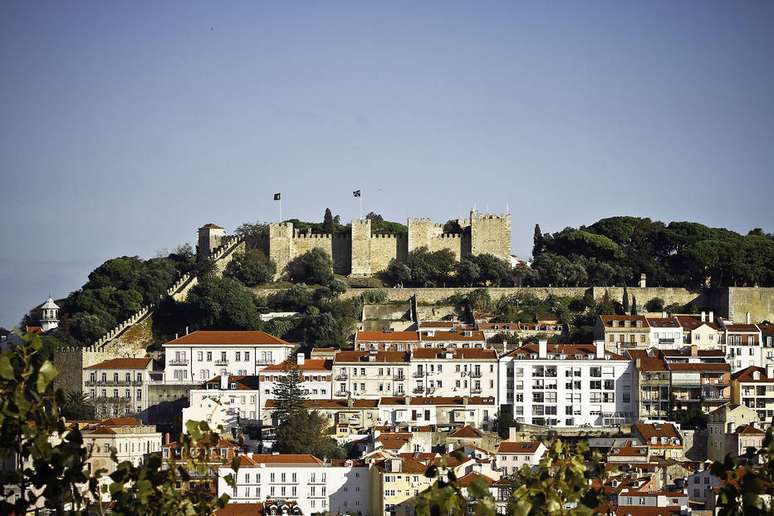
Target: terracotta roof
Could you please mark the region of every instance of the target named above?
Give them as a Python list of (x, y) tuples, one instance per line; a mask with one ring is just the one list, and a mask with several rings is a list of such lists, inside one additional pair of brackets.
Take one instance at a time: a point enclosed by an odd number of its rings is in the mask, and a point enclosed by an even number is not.
[[(732, 373), (731, 378), (741, 382), (759, 382), (764, 383), (769, 382), (773, 382), (774, 378), (768, 378), (766, 368), (754, 366), (750, 366), (746, 368)], [(754, 374), (756, 372), (760, 373), (759, 379), (755, 381)]]
[[(254, 375), (240, 376), (229, 376), (228, 379), (229, 384), (236, 383), (236, 390), (257, 390), (259, 387), (259, 377)], [(220, 375), (210, 380), (206, 381), (203, 385), (214, 385), (218, 390), (220, 387), (221, 379)]]
[(432, 335), (422, 333), (420, 337), (422, 341), (485, 341), (486, 339), (482, 331), (474, 330), (466, 330), (470, 335), (466, 335), (463, 333), (452, 331), (437, 331)]
[[(352, 399), (353, 407), (348, 407), (348, 400), (344, 399), (308, 399), (304, 401), (304, 406), (309, 409), (338, 409), (342, 410), (350, 408), (353, 409), (378, 408), (379, 400), (373, 399)], [(264, 408), (274, 408), (277, 404), (277, 400), (269, 399), (265, 401)]]
[[(497, 360), (497, 354), (494, 349), (468, 348), (456, 348), (452, 349), (436, 348), (416, 348), (411, 353), (411, 358), (416, 359), (431, 359), (454, 360)], [(451, 354), (451, 358), (447, 358), (447, 354)]]
[(261, 373), (266, 372), (284, 372), (294, 368), (304, 372), (311, 371), (332, 371), (332, 359), (313, 359), (305, 359), (303, 364), (299, 365), (295, 360), (287, 360), (284, 362), (267, 366), (260, 370)]
[(706, 371), (717, 372), (730, 371), (730, 365), (726, 363), (695, 363), (673, 362), (668, 362), (667, 366), (669, 370), (678, 371)]
[(103, 426), (135, 426), (143, 424), (141, 420), (137, 418), (131, 417), (116, 417), (103, 420), (99, 423)]
[(409, 356), (406, 352), (396, 351), (379, 351), (375, 352), (363, 351), (342, 351), (335, 354), (334, 363), (348, 363), (353, 362), (362, 363), (366, 363), (370, 362), (370, 357), (374, 356), (374, 362), (391, 363), (405, 363), (409, 362)]
[[(247, 467), (258, 466), (259, 464), (276, 465), (281, 465), (290, 464), (299, 466), (302, 465), (322, 465), (323, 461), (310, 454), (252, 454), (252, 456), (248, 455), (240, 455), (240, 467)], [(225, 465), (221, 467), (229, 467), (231, 466)]]
[(149, 356), (146, 358), (118, 358), (106, 360), (97, 364), (86, 367), (83, 369), (146, 369), (152, 360)]
[(419, 321), (419, 328), (453, 328), (457, 323), (450, 321)]
[[(576, 355), (582, 355), (584, 358), (590, 355), (596, 356), (596, 348), (595, 344), (548, 344), (547, 346), (547, 351), (548, 355), (554, 355), (554, 357), (564, 353), (569, 361), (574, 359)], [(536, 343), (530, 343), (506, 353), (506, 355), (531, 354), (539, 354), (539, 345)], [(611, 360), (627, 360), (627, 358), (618, 354), (605, 351), (605, 355), (609, 355)]]
[(720, 326), (716, 322), (712, 322), (706, 321), (702, 322), (700, 318), (695, 316), (682, 316), (678, 315), (676, 317), (681, 326), (685, 329), (690, 330), (694, 330), (698, 328), (703, 325), (706, 325), (711, 328), (715, 330), (720, 330)]
[(355, 337), (355, 341), (375, 341), (379, 342), (384, 341), (388, 341), (419, 342), (419, 333), (412, 331), (390, 332), (364, 331), (358, 331)]
[[(613, 321), (641, 321), (642, 325), (639, 329), (643, 329), (648, 328), (648, 320), (643, 316), (639, 315), (635, 316), (627, 315), (601, 315), (600, 318), (604, 326), (611, 327)], [(630, 328), (638, 329), (637, 326), (630, 326)]]
[[(400, 456), (401, 464), (401, 472), (389, 472), (391, 473), (416, 474), (421, 475), (425, 473), (427, 466), (423, 463), (411, 457), (406, 457)], [(390, 461), (387, 459), (376, 463), (376, 466), (384, 472), (387, 472), (386, 464)]]
[(480, 478), (482, 479), (487, 486), (491, 486), (494, 482), (493, 479), (482, 474), (474, 472), (471, 472), (456, 480), (456, 484), (460, 487), (468, 487), (475, 481)]
[(264, 513), (264, 503), (228, 503), (225, 507), (215, 510), (215, 516), (262, 516)]
[(631, 359), (635, 361), (635, 366), (638, 359), (640, 361), (639, 370), (646, 372), (654, 372), (667, 371), (666, 363), (660, 352), (655, 353), (656, 356), (650, 356), (647, 350), (627, 350), (627, 353)]
[(520, 442), (504, 441), (500, 443), (497, 452), (499, 454), (507, 453), (510, 454), (526, 454), (531, 455), (536, 452), (542, 441), (526, 441)]
[(662, 318), (664, 317), (655, 318), (647, 317), (646, 319), (648, 323), (651, 327), (659, 327), (676, 328), (680, 327), (678, 320), (674, 317), (670, 317)]
[(219, 331), (199, 330), (165, 343), (164, 346), (185, 345), (284, 345), (291, 346), (293, 345), (279, 338), (261, 331)]
[(404, 397), (382, 397), (379, 401), (379, 405), (453, 405), (457, 406), (474, 405), (494, 405), (494, 397), (490, 397), (470, 396), (466, 404), (463, 397), (458, 396), (456, 397), (412, 397), (408, 398)]
[(762, 430), (754, 427), (754, 426), (747, 424), (749, 425), (744, 425), (737, 428), (734, 433), (738, 434), (749, 435), (764, 435), (767, 433)]
[(383, 433), (377, 437), (376, 441), (382, 444), (383, 449), (393, 450), (397, 451), (408, 443), (411, 439), (411, 434), (391, 434)]
[(682, 443), (682, 438), (676, 427), (670, 423), (636, 423), (634, 426), (637, 431), (642, 437), (645, 442), (650, 445), (650, 441), (652, 437), (661, 438), (678, 439)]
[(758, 326), (753, 324), (726, 324), (725, 327), (726, 330), (731, 332), (750, 333), (755, 333), (759, 332)]
[(474, 427), (470, 425), (466, 425), (450, 433), (448, 437), (457, 438), (479, 438), (485, 435), (481, 431)]

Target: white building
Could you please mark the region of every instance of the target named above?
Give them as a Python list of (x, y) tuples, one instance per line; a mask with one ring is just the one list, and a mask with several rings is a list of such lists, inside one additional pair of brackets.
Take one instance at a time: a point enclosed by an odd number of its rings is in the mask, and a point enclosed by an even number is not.
[[(107, 487), (112, 482), (108, 476), (115, 471), (118, 463), (127, 461), (136, 466), (144, 462), (150, 453), (160, 453), (162, 445), (162, 436), (153, 425), (145, 425), (137, 419), (126, 417), (104, 420), (81, 429), (83, 444), (90, 452), (89, 458), (87, 462), (90, 474), (102, 469), (108, 472), (101, 477), (100, 481), (103, 488), (103, 501), (110, 501), (110, 496)], [(117, 462), (111, 458), (112, 452), (116, 454)]]
[(410, 353), (410, 391), (412, 395), (425, 396), (472, 396), (497, 397), (497, 355), (494, 349), (466, 348), (459, 347), (454, 349), (432, 348), (417, 348)]
[(541, 459), (547, 450), (546, 446), (540, 441), (502, 441), (499, 446), (496, 455), (496, 469), (506, 475), (514, 475), (523, 465), (533, 466), (538, 465)]
[(277, 337), (258, 331), (196, 331), (184, 336), (163, 344), (165, 359), (164, 379), (166, 383), (198, 384), (219, 375), (242, 376), (254, 376), (265, 366), (285, 361), (290, 355), (294, 346)]
[[(297, 503), (303, 514), (323, 513), (332, 514), (368, 514), (370, 500), (369, 485), (369, 468), (361, 462), (343, 461), (328, 464), (309, 454), (288, 454), (270, 455), (249, 453), (240, 457), (240, 468), (236, 474), (229, 466), (221, 466), (218, 470), (218, 495), (226, 494), (230, 496), (229, 504), (253, 503), (271, 500), (291, 501)], [(229, 473), (236, 476), (236, 488), (229, 487), (224, 479)]]
[(683, 347), (683, 329), (680, 323), (676, 317), (647, 317), (647, 322), (650, 329), (650, 346), (659, 349), (674, 349)]
[(488, 429), (492, 424), (498, 409), (494, 397), (459, 397), (382, 397), (379, 402), (379, 425), (386, 425), (434, 426), (442, 428), (450, 428), (469, 425), (479, 428)]
[(633, 421), (637, 418), (636, 401), (634, 397), (634, 369), (632, 361), (622, 356), (605, 351), (605, 341), (598, 341), (594, 344), (548, 344), (545, 340), (537, 344), (529, 344), (502, 355), (499, 364), (499, 399), (501, 405), (510, 405), (513, 409), (513, 417), (517, 422), (545, 426), (610, 426)]
[(336, 353), (333, 365), (334, 397), (341, 398), (349, 397), (374, 399), (386, 396), (405, 396), (409, 391), (409, 356), (408, 352), (390, 351), (344, 351)]
[[(183, 430), (187, 421), (191, 420), (200, 421), (207, 421), (214, 430), (219, 424), (223, 426), (224, 431), (230, 430), (235, 427), (241, 427), (260, 424), (261, 408), (259, 381), (258, 376), (234, 376), (222, 375), (204, 383), (201, 389), (190, 389), (189, 394), (189, 407), (183, 409)], [(207, 403), (207, 399), (216, 403)]]
[(274, 399), (274, 389), (280, 380), (290, 374), (291, 370), (295, 369), (299, 371), (302, 381), (301, 388), (304, 392), (306, 399), (333, 399), (333, 359), (306, 359), (303, 353), (299, 352), (296, 356), (296, 361), (288, 360), (282, 363), (265, 367), (260, 372), (261, 406), (265, 405), (265, 401)]
[(721, 326), (723, 330), (724, 346), (726, 353), (726, 359), (730, 366), (733, 372), (753, 366), (758, 367), (764, 367), (763, 360), (764, 355), (760, 328), (754, 324), (734, 324), (721, 320)]
[(419, 346), (419, 333), (415, 331), (392, 331), (388, 332), (376, 331), (361, 331), (356, 332), (354, 343), (354, 349), (358, 351), (408, 351)]
[(96, 410), (96, 417), (100, 418), (133, 415), (145, 417), (148, 405), (148, 385), (152, 368), (152, 360), (149, 356), (145, 358), (118, 358), (106, 360), (84, 368), (82, 392), (86, 394)]
[(457, 329), (449, 331), (432, 330), (424, 331), (420, 334), (420, 343), (421, 347), (443, 348), (484, 348), (488, 346), (483, 332), (479, 330), (461, 329)]
[(40, 320), (41, 328), (44, 333), (50, 330), (58, 328), (58, 312), (60, 308), (50, 296), (40, 308), (41, 312), (41, 316)]

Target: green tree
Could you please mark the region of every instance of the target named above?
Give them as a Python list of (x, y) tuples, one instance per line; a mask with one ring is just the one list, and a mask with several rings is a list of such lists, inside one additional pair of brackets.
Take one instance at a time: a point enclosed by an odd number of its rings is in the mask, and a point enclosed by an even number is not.
[(203, 279), (189, 292), (185, 305), (185, 312), (188, 316), (189, 324), (196, 328), (203, 328), (237, 330), (250, 330), (258, 328), (260, 324), (255, 294), (237, 281), (231, 278), (208, 277)]
[(341, 346), (346, 340), (338, 320), (330, 313), (321, 313), (315, 309), (304, 318), (304, 340), (307, 346), (312, 347)]
[(276, 407), (274, 414), (275, 419), (281, 423), (294, 414), (305, 411), (304, 402), (306, 398), (302, 388), (302, 373), (296, 366), (289, 366), (286, 371), (286, 374), (280, 376), (273, 389), (273, 395), (275, 399)]
[(290, 262), (287, 267), (290, 280), (297, 283), (325, 285), (329, 284), (334, 278), (332, 261), (330, 255), (321, 249), (315, 248), (297, 257)]
[(266, 283), (272, 281), (276, 272), (276, 266), (274, 262), (266, 258), (260, 251), (249, 249), (244, 252), (237, 254), (227, 265), (224, 271), (224, 275), (238, 280), (247, 286), (252, 287), (262, 283)]
[(470, 257), (466, 257), (461, 260), (457, 266), (457, 278), (460, 284), (464, 286), (472, 286), (480, 284), (481, 271), (476, 261)]
[(665, 303), (663, 299), (658, 297), (656, 297), (649, 300), (645, 305), (645, 309), (649, 312), (660, 312), (664, 310)]
[(622, 303), (624, 313), (628, 314), (630, 311), (630, 304), (628, 290), (625, 286), (624, 289)]
[(344, 458), (346, 455), (344, 451), (329, 434), (329, 429), (325, 419), (315, 411), (302, 410), (289, 414), (276, 428), (275, 435), (277, 444), (276, 451), (283, 453), (294, 453), (311, 454), (320, 458)]
[(68, 419), (85, 420), (94, 419), (96, 415), (95, 407), (89, 401), (89, 396), (81, 391), (70, 391), (65, 394), (64, 404), (62, 404), (61, 411), (62, 416)]
[(633, 294), (632, 299), (631, 315), (638, 315), (638, 307), (637, 300), (635, 294), (634, 296)]
[(545, 243), (539, 224), (536, 224), (534, 229), (533, 242), (533, 250), (532, 252), (533, 258), (536, 258), (544, 251)]
[(335, 225), (333, 216), (331, 210), (327, 207), (324, 214), (323, 225), (323, 229), (324, 233), (332, 235), (336, 234), (335, 233)]

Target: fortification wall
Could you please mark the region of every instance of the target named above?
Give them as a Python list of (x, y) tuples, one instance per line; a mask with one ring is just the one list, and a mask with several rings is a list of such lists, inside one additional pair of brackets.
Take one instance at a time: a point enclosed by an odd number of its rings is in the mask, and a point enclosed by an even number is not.
[(746, 313), (750, 312), (752, 322), (761, 322), (766, 320), (774, 323), (774, 288), (734, 287), (728, 288), (728, 317), (736, 322), (744, 322), (746, 318)]
[(462, 239), (462, 234), (442, 234), (432, 238), (430, 242), (430, 250), (434, 252), (442, 250), (448, 250), (452, 252), (456, 260), (459, 261), (463, 258)]
[[(699, 307), (707, 307), (712, 306), (712, 302), (708, 296), (702, 293), (694, 292), (684, 288), (664, 287), (627, 287), (628, 294), (631, 302), (636, 298), (637, 306), (642, 307), (650, 300), (656, 298), (660, 298), (664, 300), (665, 306), (675, 303), (684, 305), (693, 302)], [(624, 287), (593, 287), (592, 292), (594, 299), (598, 300), (603, 298), (606, 291), (611, 299), (619, 302), (623, 300)]]
[(370, 252), (370, 269), (372, 274), (380, 272), (387, 268), (391, 260), (396, 259), (405, 259), (405, 255), (402, 256), (401, 249), (406, 247), (406, 237), (399, 235), (372, 235), (369, 242)]
[(370, 243), (371, 237), (371, 221), (368, 219), (357, 219), (352, 221), (351, 230), (351, 274), (355, 276), (368, 276), (372, 274), (371, 263), (371, 247)]
[(300, 233), (295, 236), (293, 240), (293, 256), (291, 260), (296, 257), (304, 254), (314, 249), (320, 249), (328, 254), (333, 259), (333, 240), (332, 236), (328, 234), (324, 235), (320, 234), (310, 234)]
[(351, 268), (352, 244), (351, 235), (347, 233), (334, 235), (332, 243), (333, 257), (333, 264), (334, 272), (338, 274), (345, 275), (350, 274)]
[(509, 260), (511, 251), (511, 214), (501, 216), (495, 215), (471, 213), (471, 252), (473, 255), (486, 254), (491, 254), (504, 260)]
[(290, 261), (295, 257), (293, 244), (294, 242), (294, 233), (292, 223), (274, 223), (269, 225), (269, 238), (270, 242), (269, 249), (269, 258), (276, 264), (277, 270), (277, 277), (280, 277)]

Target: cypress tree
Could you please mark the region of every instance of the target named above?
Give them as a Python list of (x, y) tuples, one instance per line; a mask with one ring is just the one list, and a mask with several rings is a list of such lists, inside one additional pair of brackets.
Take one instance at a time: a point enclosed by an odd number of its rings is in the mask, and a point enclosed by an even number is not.
[(533, 240), (533, 258), (537, 257), (543, 252), (544, 248), (544, 240), (539, 224), (535, 225)]
[(626, 287), (624, 287), (623, 297), (622, 301), (623, 309), (624, 313), (629, 313), (630, 311), (630, 304), (628, 291)]
[(334, 220), (331, 210), (327, 207), (324, 214), (323, 227), (324, 233), (333, 235), (335, 231), (335, 227)]
[(631, 315), (637, 315), (637, 303), (636, 296), (633, 296), (632, 299)]
[(276, 406), (274, 416), (278, 422), (286, 420), (289, 416), (300, 413), (305, 411), (304, 403), (305, 397), (301, 386), (302, 380), (301, 371), (294, 366), (287, 369), (288, 375), (282, 375), (273, 388), (273, 394), (275, 398)]

